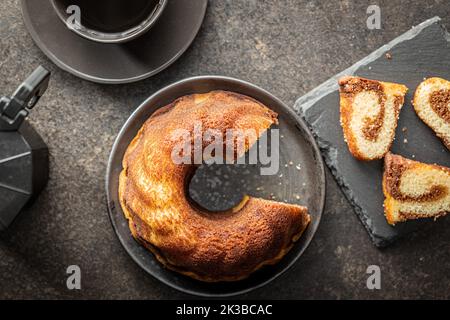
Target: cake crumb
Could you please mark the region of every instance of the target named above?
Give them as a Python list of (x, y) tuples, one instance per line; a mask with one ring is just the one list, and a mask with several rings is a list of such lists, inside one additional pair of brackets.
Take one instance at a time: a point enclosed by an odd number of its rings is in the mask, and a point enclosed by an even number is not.
[(403, 127), (402, 130), (402, 132), (407, 132), (407, 127)]
[(393, 59), (392, 58), (392, 54), (388, 52), (388, 53), (385, 54), (386, 58), (389, 60)]
[(404, 144), (407, 144), (408, 142), (409, 141), (405, 138), (403, 141)]

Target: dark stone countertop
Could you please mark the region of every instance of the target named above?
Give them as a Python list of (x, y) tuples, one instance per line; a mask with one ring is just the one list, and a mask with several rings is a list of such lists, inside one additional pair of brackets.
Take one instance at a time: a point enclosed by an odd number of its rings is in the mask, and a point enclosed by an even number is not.
[[(138, 104), (156, 90), (177, 80), (193, 75), (216, 74), (231, 76), (252, 82), (270, 91), (290, 105), (299, 97), (413, 26), (435, 15), (441, 16), (446, 25), (450, 27), (450, 4), (444, 0), (348, 1), (301, 1), (295, 0), (271, 1), (210, 1), (204, 25), (192, 46), (175, 64), (155, 77), (133, 84), (114, 86), (89, 83), (60, 70), (49, 61), (34, 44), (23, 23), (18, 0), (2, 0), (0, 4), (0, 93), (10, 93), (40, 63), (53, 72), (50, 88), (30, 117), (30, 121), (50, 146), (51, 176), (48, 186), (37, 202), (24, 212), (7, 232), (0, 235), (0, 298), (133, 298), (146, 299), (191, 297), (171, 289), (148, 275), (135, 264), (122, 248), (111, 227), (105, 205), (104, 179), (108, 155), (116, 135), (126, 119)], [(450, 298), (450, 219), (442, 219), (433, 226), (400, 241), (392, 247), (382, 250), (374, 248), (363, 227), (328, 172), (327, 204), (319, 230), (307, 251), (291, 270), (267, 286), (247, 294), (243, 298), (341, 299), (364, 298)], [(73, 264), (80, 265), (82, 273), (82, 289), (76, 292), (66, 289), (66, 267)], [(382, 29), (370, 31), (366, 27), (366, 8), (376, 2), (382, 8)], [(380, 265), (382, 273), (382, 289), (373, 291), (366, 289), (366, 268), (371, 264)]]

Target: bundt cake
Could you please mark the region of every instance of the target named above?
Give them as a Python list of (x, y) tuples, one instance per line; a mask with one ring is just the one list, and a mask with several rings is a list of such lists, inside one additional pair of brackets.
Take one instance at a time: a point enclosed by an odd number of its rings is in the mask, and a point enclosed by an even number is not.
[(450, 81), (435, 77), (427, 79), (420, 84), (416, 90), (413, 101), (414, 108), (417, 114), (436, 134), (440, 138), (441, 138), (446, 147), (450, 150)]
[[(187, 196), (186, 189), (197, 165), (175, 163), (171, 154), (179, 141), (174, 138), (174, 132), (181, 129), (193, 134), (195, 124), (201, 123), (201, 132), (211, 129), (224, 133), (229, 129), (254, 130), (258, 133), (254, 140), (245, 142), (245, 150), (234, 149), (236, 158), (242, 156), (271, 125), (277, 123), (277, 114), (257, 101), (247, 96), (225, 91), (213, 91), (208, 93), (185, 96), (160, 109), (147, 120), (127, 149), (123, 161), (123, 170), (120, 176), (119, 195), (121, 206), (128, 221), (132, 235), (156, 256), (159, 261), (170, 269), (199, 280), (210, 282), (242, 280), (263, 266), (276, 263), (286, 254), (308, 226), (310, 218), (306, 207), (260, 199), (246, 196), (238, 206), (225, 212), (212, 213), (200, 207)], [(211, 142), (203, 141), (200, 146), (203, 151)], [(193, 156), (196, 147), (192, 137), (191, 143)], [(241, 137), (237, 137), (235, 146), (239, 144)]]
[(383, 181), (383, 190), (385, 197), (384, 203), (385, 215), (389, 224), (393, 225), (397, 223), (412, 219), (436, 217), (447, 215), (450, 211), (450, 168), (410, 160), (394, 154), (388, 153), (385, 158)]
[(367, 160), (381, 159), (389, 150), (395, 136), (395, 132), (400, 111), (404, 102), (404, 97), (408, 89), (404, 85), (373, 80), (350, 76), (346, 76), (339, 80), (340, 90), (340, 121), (343, 128), (345, 140), (352, 155), (359, 160)]

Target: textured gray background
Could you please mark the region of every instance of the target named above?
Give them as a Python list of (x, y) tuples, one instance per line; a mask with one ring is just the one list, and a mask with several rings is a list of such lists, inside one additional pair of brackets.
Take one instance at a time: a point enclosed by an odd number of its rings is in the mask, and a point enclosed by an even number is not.
[[(51, 178), (47, 188), (37, 202), (21, 216), (7, 232), (0, 235), (0, 298), (184, 298), (189, 297), (165, 286), (142, 271), (125, 253), (112, 230), (105, 208), (104, 177), (108, 155), (115, 136), (128, 116), (139, 103), (156, 90), (172, 82), (192, 75), (219, 74), (240, 78), (264, 87), (290, 105), (299, 97), (338, 72), (354, 63), (372, 51), (425, 19), (439, 14), (450, 27), (450, 5), (447, 0), (402, 1), (311, 1), (211, 0), (205, 22), (194, 44), (179, 61), (157, 76), (139, 83), (120, 86), (108, 86), (89, 83), (57, 69), (37, 48), (25, 29), (17, 0), (1, 0), (0, 5), (0, 87), (2, 93), (10, 93), (39, 63), (53, 70), (51, 87), (29, 119), (51, 148)], [(443, 219), (430, 228), (425, 229), (385, 250), (376, 249), (331, 176), (327, 173), (328, 197), (322, 222), (314, 240), (299, 262), (283, 276), (267, 286), (244, 296), (244, 298), (450, 298), (450, 219)], [(378, 4), (382, 7), (383, 30), (370, 31), (365, 26), (366, 9), (369, 4)], [(83, 273), (81, 292), (67, 291), (65, 268), (72, 264), (79, 264)], [(373, 263), (382, 268), (382, 290), (372, 292), (366, 288), (366, 267)]]

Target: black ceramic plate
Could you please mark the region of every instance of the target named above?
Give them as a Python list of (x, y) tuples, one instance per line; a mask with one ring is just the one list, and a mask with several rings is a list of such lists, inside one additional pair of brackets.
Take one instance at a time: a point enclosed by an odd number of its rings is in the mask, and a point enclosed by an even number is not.
[[(262, 286), (283, 273), (300, 257), (311, 241), (318, 227), (324, 206), (325, 196), (325, 179), (323, 162), (316, 144), (311, 134), (302, 120), (289, 108), (279, 100), (266, 91), (246, 82), (230, 78), (214, 76), (205, 76), (186, 79), (164, 88), (147, 99), (130, 117), (120, 132), (114, 144), (107, 169), (106, 188), (109, 213), (114, 229), (127, 252), (143, 269), (167, 285), (187, 293), (210, 297), (222, 297), (244, 293)], [(240, 179), (227, 182), (233, 186), (247, 185), (253, 191), (245, 190), (254, 196), (269, 197), (272, 193), (277, 200), (306, 205), (312, 217), (312, 222), (301, 238), (287, 255), (278, 264), (258, 270), (246, 280), (230, 283), (204, 283), (165, 269), (152, 255), (132, 238), (118, 200), (118, 185), (119, 175), (122, 169), (122, 158), (127, 147), (145, 121), (160, 107), (165, 106), (179, 97), (194, 93), (204, 93), (213, 90), (229, 90), (255, 98), (279, 114), (280, 144), (280, 168), (278, 174), (259, 179), (245, 178), (241, 175), (222, 175), (231, 179)], [(204, 178), (206, 170), (200, 168), (198, 177), (194, 176), (192, 184), (197, 184), (193, 197), (210, 193), (208, 183), (198, 183)], [(230, 190), (237, 190), (231, 186)]]
[(106, 44), (94, 42), (83, 38), (70, 31), (59, 18), (50, 1), (46, 0), (21, 0), (25, 24), (35, 42), (46, 55), (57, 65), (64, 70), (84, 79), (95, 82), (116, 84), (133, 82), (147, 78), (165, 69), (179, 58), (193, 41), (203, 21), (207, 5), (207, 0), (170, 0), (161, 16), (153, 27), (144, 35), (132, 41), (122, 44)]

